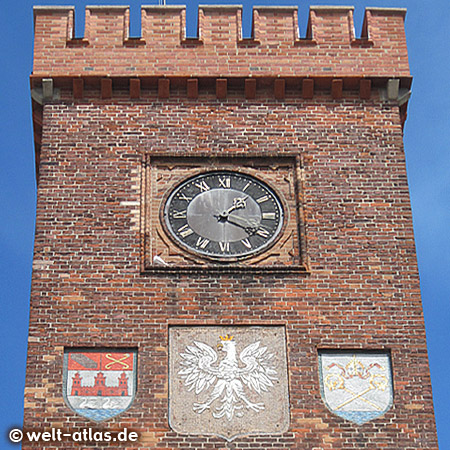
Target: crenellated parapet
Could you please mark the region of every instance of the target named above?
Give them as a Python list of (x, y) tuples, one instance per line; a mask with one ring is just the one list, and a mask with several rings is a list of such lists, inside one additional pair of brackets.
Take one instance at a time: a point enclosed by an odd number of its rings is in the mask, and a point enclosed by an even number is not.
[(398, 102), (403, 123), (406, 118), (407, 101), (411, 84), (404, 27), (405, 9), (383, 8), (367, 8), (360, 38), (355, 37), (352, 7), (336, 6), (314, 6), (310, 8), (306, 37), (299, 36), (298, 8), (293, 6), (253, 7), (252, 38), (242, 38), (242, 5), (207, 5), (199, 7), (197, 37), (186, 37), (186, 7), (172, 6), (142, 6), (141, 11), (141, 38), (130, 37), (130, 12), (127, 6), (86, 6), (84, 38), (74, 38), (74, 6), (35, 6), (34, 11), (34, 63), (31, 81), (36, 158), (38, 163), (42, 136), (42, 104), (58, 99), (62, 88), (77, 101), (89, 95), (104, 100), (112, 98), (116, 90), (134, 100), (150, 96), (161, 100), (169, 98), (174, 87), (189, 99), (197, 99), (203, 91), (214, 92), (218, 100), (225, 100), (231, 88), (248, 101), (263, 96), (281, 101), (289, 94), (307, 100), (321, 92), (337, 101), (348, 95), (369, 101), (375, 90), (378, 99)]
[(404, 28), (405, 9), (371, 8), (366, 10), (361, 38), (355, 37), (352, 7), (314, 6), (310, 8), (306, 38), (299, 38), (298, 7), (254, 7), (252, 37), (248, 39), (242, 38), (242, 6), (199, 6), (198, 19), (198, 37), (186, 38), (186, 10), (184, 6), (143, 6), (141, 10), (141, 38), (129, 38), (129, 8), (124, 6), (87, 6), (85, 18), (85, 34), (83, 38), (74, 38), (74, 7), (38, 6), (34, 8), (35, 36), (33, 78), (39, 79), (46, 78), (95, 76), (122, 77), (252, 77), (363, 77), (406, 78), (410, 77)]

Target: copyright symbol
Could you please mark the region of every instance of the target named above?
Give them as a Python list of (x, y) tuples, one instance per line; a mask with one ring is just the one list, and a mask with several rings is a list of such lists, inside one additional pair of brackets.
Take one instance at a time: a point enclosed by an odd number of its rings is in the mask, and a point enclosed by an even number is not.
[(12, 429), (9, 433), (9, 438), (11, 442), (16, 443), (21, 442), (23, 438), (23, 432), (19, 429)]

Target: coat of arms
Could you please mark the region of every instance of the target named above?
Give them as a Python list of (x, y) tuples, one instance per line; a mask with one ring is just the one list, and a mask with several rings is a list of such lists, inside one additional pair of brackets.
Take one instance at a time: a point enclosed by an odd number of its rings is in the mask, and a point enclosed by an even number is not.
[(136, 381), (136, 351), (132, 350), (128, 351), (105, 350), (99, 351), (77, 350), (69, 350), (65, 352), (64, 369), (64, 398), (68, 406), (78, 414), (94, 421), (99, 422), (109, 419), (123, 412), (130, 407), (135, 397)]
[(321, 392), (323, 400), (330, 411), (339, 416), (357, 424), (362, 424), (383, 415), (392, 405), (393, 394), (390, 358), (387, 353), (374, 353), (322, 352), (319, 357), (320, 361), (319, 365), (321, 384)]
[(261, 433), (278, 433), (286, 431), (288, 423), (288, 401), (284, 330), (280, 327), (234, 327), (226, 329), (221, 327), (198, 327), (186, 328), (178, 327), (171, 329), (171, 362), (170, 381), (171, 385), (170, 406), (170, 424), (176, 431), (200, 434), (215, 434), (230, 440), (239, 435)]

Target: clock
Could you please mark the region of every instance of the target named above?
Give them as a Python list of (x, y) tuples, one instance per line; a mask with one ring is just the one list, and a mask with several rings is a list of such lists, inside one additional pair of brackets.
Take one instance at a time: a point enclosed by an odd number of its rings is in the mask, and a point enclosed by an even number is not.
[(162, 207), (162, 221), (169, 236), (181, 247), (201, 256), (223, 261), (230, 261), (234, 259), (250, 257), (260, 253), (272, 246), (281, 235), (285, 216), (282, 202), (276, 192), (264, 182), (248, 174), (235, 171), (209, 171), (186, 179), (171, 190)]

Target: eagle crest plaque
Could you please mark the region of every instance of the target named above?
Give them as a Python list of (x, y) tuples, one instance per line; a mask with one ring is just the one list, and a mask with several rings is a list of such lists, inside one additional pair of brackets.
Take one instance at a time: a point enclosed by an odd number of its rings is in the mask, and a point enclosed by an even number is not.
[(278, 434), (287, 431), (289, 424), (289, 405), (284, 327), (214, 327), (171, 327), (170, 332), (170, 381), (169, 420), (171, 426), (176, 432), (205, 435), (210, 434), (220, 436), (230, 441), (238, 436), (253, 434)]

